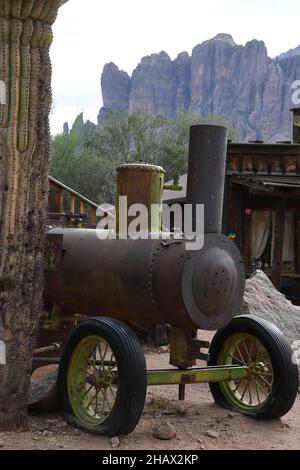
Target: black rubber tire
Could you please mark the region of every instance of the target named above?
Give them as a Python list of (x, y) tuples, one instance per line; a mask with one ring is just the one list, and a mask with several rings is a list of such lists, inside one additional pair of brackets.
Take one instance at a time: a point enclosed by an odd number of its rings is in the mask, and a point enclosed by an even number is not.
[[(128, 326), (117, 320), (104, 317), (106, 318), (93, 318), (83, 322), (70, 334), (61, 357), (58, 374), (58, 395), (61, 411), (66, 420), (72, 425), (80, 428), (87, 432), (103, 435), (110, 437), (118, 435), (126, 435), (132, 432), (136, 427), (143, 412), (145, 402), (147, 386), (147, 374), (144, 353), (142, 347), (135, 334)], [(69, 400), (67, 384), (68, 368), (72, 354), (77, 345), (82, 339), (94, 335), (99, 335), (107, 342), (113, 351), (117, 362), (118, 370), (118, 391), (116, 401), (110, 415), (104, 423), (96, 427), (88, 426), (80, 421), (75, 415)]]
[[(234, 318), (230, 324), (216, 334), (211, 344), (209, 365), (212, 366), (218, 365), (218, 357), (222, 346), (228, 337), (237, 333), (246, 333), (251, 334), (259, 340), (264, 346), (268, 352), (272, 362), (274, 377), (274, 381), (272, 393), (262, 409), (258, 411), (245, 413), (259, 419), (276, 419), (288, 413), (294, 404), (297, 395), (299, 383), (299, 376), (298, 367), (293, 363), (292, 358), (293, 352), (290, 345), (282, 333), (278, 328), (266, 321), (257, 317), (250, 315), (243, 315)], [(224, 395), (222, 389), (218, 383), (210, 383), (210, 389), (213, 397), (216, 403), (225, 408), (234, 409), (237, 411), (244, 411), (232, 406)]]

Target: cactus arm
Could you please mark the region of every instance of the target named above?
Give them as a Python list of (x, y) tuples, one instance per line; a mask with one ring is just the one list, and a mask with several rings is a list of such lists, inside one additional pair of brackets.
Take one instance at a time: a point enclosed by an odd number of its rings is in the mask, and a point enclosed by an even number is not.
[[(3, 132), (2, 139), (2, 144), (5, 149), (5, 179), (7, 183), (7, 195), (5, 233), (5, 237), (14, 236), (19, 229), (17, 222), (19, 213), (26, 214), (30, 201), (31, 195), (29, 190), (32, 158), (36, 148), (38, 130), (39, 98), (39, 92), (41, 83), (48, 90), (42, 103), (44, 115), (48, 116), (51, 106), (51, 65), (49, 55), (49, 51), (53, 38), (51, 25), (55, 21), (60, 4), (60, 0), (0, 0), (0, 79), (5, 83), (7, 94), (6, 104), (0, 107), (0, 128)], [(40, 142), (40, 146), (44, 149), (44, 142)]]

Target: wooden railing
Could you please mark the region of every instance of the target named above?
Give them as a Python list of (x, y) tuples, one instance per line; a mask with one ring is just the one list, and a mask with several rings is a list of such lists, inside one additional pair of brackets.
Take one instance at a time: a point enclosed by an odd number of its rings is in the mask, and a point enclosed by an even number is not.
[(55, 222), (65, 225), (71, 225), (96, 226), (97, 212), (98, 205), (84, 196), (54, 178), (49, 175), (49, 192), (48, 215), (48, 221)]

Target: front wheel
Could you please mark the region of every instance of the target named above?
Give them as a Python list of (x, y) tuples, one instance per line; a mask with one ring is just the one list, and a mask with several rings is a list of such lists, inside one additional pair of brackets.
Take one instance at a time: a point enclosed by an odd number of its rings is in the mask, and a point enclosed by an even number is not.
[(211, 383), (210, 387), (214, 400), (221, 406), (245, 413), (260, 419), (271, 419), (278, 418), (289, 412), (293, 405), (297, 395), (299, 378), (297, 366), (292, 361), (293, 352), (288, 342), (278, 328), (266, 321), (253, 316), (244, 315), (235, 318), (228, 326), (218, 332), (212, 342), (210, 349), (210, 366), (223, 365), (235, 365), (246, 366), (249, 370), (247, 378), (240, 380), (232, 380), (225, 382)]
[(58, 395), (62, 413), (68, 422), (86, 431), (111, 437), (121, 434), (127, 435), (134, 430), (142, 414), (146, 397), (147, 377), (145, 359), (142, 347), (133, 331), (129, 327), (117, 320), (106, 318), (95, 318), (82, 322), (70, 335), (63, 352), (60, 363), (58, 377)]

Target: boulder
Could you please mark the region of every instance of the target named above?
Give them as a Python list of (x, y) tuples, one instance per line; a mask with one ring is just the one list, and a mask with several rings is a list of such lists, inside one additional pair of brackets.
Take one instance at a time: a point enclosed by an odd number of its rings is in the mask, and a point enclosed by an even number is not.
[(294, 305), (282, 294), (276, 289), (266, 274), (261, 271), (257, 271), (257, 274), (250, 279), (246, 281), (246, 287), (244, 299), (244, 304), (241, 311), (242, 314), (246, 313), (247, 314), (255, 315), (268, 321), (278, 327), (293, 346), (296, 341), (300, 341), (300, 307)]
[(57, 383), (58, 365), (51, 365), (49, 366), (41, 367), (34, 372), (31, 378), (30, 393), (28, 404), (28, 408), (29, 412), (36, 412), (47, 413), (58, 412), (60, 409), (58, 402), (57, 391)]

